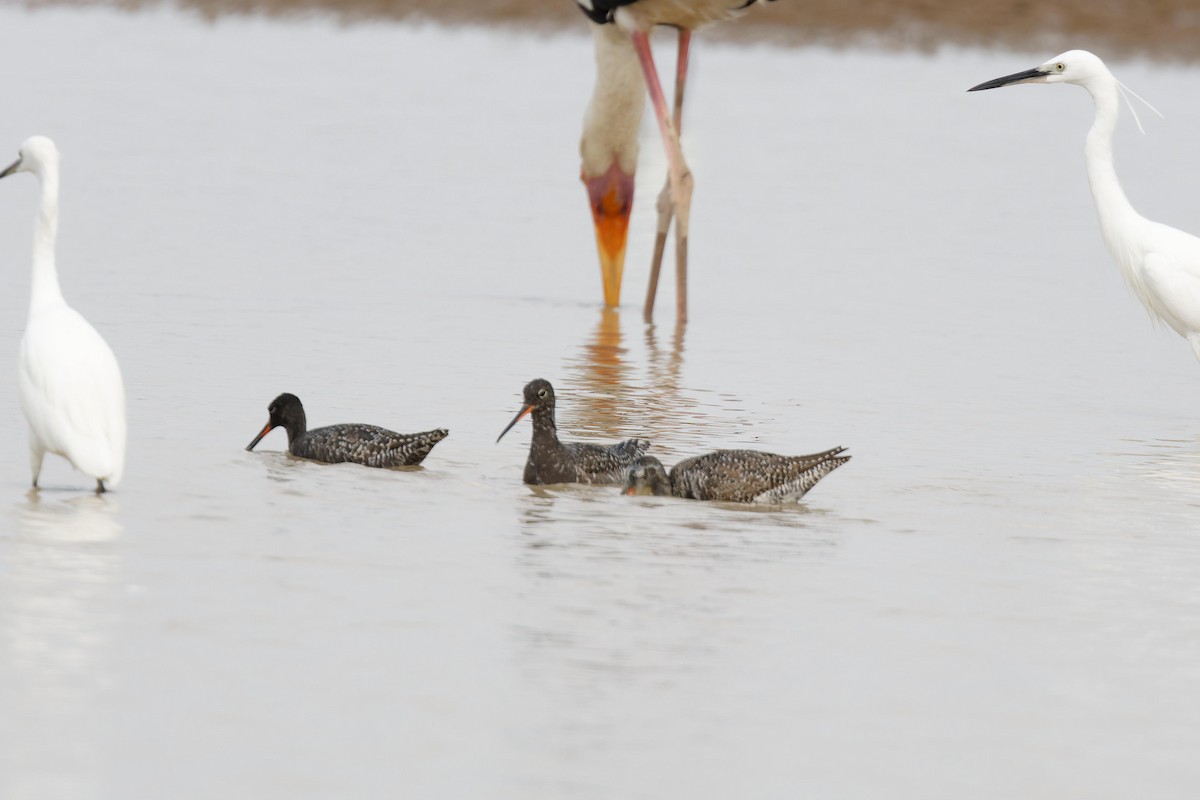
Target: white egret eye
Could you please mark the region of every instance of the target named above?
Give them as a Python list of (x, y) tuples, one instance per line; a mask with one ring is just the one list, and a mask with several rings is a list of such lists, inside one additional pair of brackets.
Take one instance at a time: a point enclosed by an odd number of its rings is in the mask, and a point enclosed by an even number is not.
[(1061, 62), (1055, 63), (1055, 70), (1060, 73), (1065, 71), (1066, 67), (1065, 63)]

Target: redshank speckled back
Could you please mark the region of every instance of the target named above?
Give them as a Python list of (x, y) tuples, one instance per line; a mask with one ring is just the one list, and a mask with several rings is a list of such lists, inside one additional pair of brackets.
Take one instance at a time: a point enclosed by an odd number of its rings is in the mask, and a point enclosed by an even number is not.
[(851, 457), (840, 455), (846, 448), (838, 447), (827, 451), (810, 455), (784, 456), (752, 450), (720, 450), (687, 459), (676, 464), (668, 473), (659, 460), (651, 456), (642, 456), (628, 469), (623, 494), (672, 496), (691, 499), (731, 502), (777, 504), (798, 502), (821, 478), (848, 461)]
[(602, 445), (559, 441), (555, 421), (555, 395), (552, 385), (544, 379), (536, 379), (525, 385), (523, 392), (524, 401), (520, 410), (498, 438), (497, 443), (523, 417), (532, 412), (533, 434), (523, 477), (525, 484), (587, 483), (592, 484), (617, 484), (624, 480), (627, 468), (650, 448), (650, 441), (643, 439), (629, 439), (613, 445)]
[(371, 467), (384, 468), (419, 465), (436, 444), (448, 435), (446, 428), (411, 434), (401, 434), (377, 426), (364, 424), (341, 424), (306, 430), (306, 416), (299, 397), (285, 392), (273, 400), (269, 407), (269, 422), (245, 449), (252, 450), (274, 427), (285, 427), (288, 439), (288, 452), (297, 457), (325, 463), (356, 463)]

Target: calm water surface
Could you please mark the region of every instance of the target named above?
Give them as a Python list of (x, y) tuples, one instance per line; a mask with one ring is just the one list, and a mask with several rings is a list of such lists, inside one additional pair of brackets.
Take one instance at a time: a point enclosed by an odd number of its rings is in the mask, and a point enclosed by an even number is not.
[[(183, 14), (21, 10), (0, 9), (4, 85), (0, 153), (37, 131), (55, 137), (65, 155), (59, 266), (66, 296), (104, 332), (122, 361), (129, 393), (130, 463), (120, 491), (97, 499), (62, 461), (49, 462), (41, 495), (28, 495), (25, 435), (12, 379), (0, 387), (0, 683), (0, 798), (131, 798), (1196, 797), (1200, 781), (1200, 368), (1182, 339), (1151, 326), (1102, 250), (1080, 153), (1091, 101), (1073, 87), (1028, 87), (968, 96), (966, 87), (1052, 56), (952, 50), (933, 56), (698, 46), (687, 143), (696, 175), (691, 326), (674, 331), (668, 283), (659, 327), (644, 327), (639, 311), (663, 161), (648, 129), (622, 309), (603, 313), (576, 147), (591, 76), (591, 40), (427, 28), (238, 20), (205, 24)], [(560, 393), (560, 428), (575, 438), (651, 437), (664, 460), (735, 445), (796, 454), (847, 444), (855, 458), (790, 511), (623, 497), (606, 488), (529, 489), (520, 482), (529, 424), (494, 445), (531, 377), (550, 378)], [(1128, 61), (1116, 73), (1168, 113), (1142, 137), (1127, 119), (1116, 144), (1128, 192), (1148, 217), (1200, 230), (1191, 154), (1200, 125), (1198, 69)], [(362, 420), (401, 430), (451, 429), (421, 470), (390, 472), (289, 461), (281, 431), (244, 453), (279, 391), (300, 394), (314, 424)], [(14, 357), (26, 310), (35, 181), (23, 174), (0, 184), (0, 353)]]

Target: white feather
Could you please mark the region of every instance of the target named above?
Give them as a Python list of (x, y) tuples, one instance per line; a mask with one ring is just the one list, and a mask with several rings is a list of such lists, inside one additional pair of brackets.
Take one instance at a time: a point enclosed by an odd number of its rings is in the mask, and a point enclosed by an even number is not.
[[(1013, 75), (1014, 83), (1074, 83), (1087, 89), (1095, 104), (1095, 118), (1086, 138), (1085, 153), (1088, 178), (1105, 243), (1132, 291), (1153, 318), (1162, 321), (1188, 340), (1200, 358), (1200, 238), (1166, 225), (1146, 219), (1135, 210), (1124, 193), (1115, 170), (1112, 147), (1113, 137), (1123, 91), (1145, 101), (1119, 82), (1098, 57), (1088, 51), (1072, 50), (1055, 57), (1037, 68), (1041, 75), (1031, 80), (1026, 72)], [(975, 88), (996, 88), (982, 85)]]
[(100, 488), (117, 486), (123, 473), (126, 441), (125, 393), (120, 369), (113, 351), (93, 326), (64, 300), (59, 286), (55, 261), (58, 209), (59, 153), (52, 140), (36, 135), (21, 145), (20, 158), (11, 172), (29, 171), (39, 178), (43, 190), (34, 236), (30, 310), (18, 357), (18, 384), (21, 406), (28, 424), (32, 481), (36, 487), (45, 452), (65, 457), (75, 468), (96, 480)]

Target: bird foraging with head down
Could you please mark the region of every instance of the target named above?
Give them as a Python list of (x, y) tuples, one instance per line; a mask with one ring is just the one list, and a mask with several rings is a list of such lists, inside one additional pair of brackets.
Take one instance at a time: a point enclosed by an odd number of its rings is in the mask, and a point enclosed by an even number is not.
[(448, 435), (446, 428), (411, 434), (401, 434), (378, 426), (363, 424), (339, 424), (308, 430), (304, 408), (298, 397), (289, 393), (283, 393), (273, 400), (268, 409), (269, 417), (267, 424), (245, 449), (250, 452), (274, 427), (284, 427), (288, 440), (288, 452), (295, 457), (326, 463), (355, 463), (370, 467), (385, 468), (413, 466), (420, 465), (434, 446)]
[(683, 460), (668, 471), (655, 457), (647, 456), (638, 459), (628, 468), (623, 494), (669, 496), (690, 499), (744, 503), (784, 504), (797, 502), (825, 476), (850, 460), (842, 446), (819, 453), (799, 456), (784, 456), (752, 450), (720, 450)]
[[(592, 211), (606, 305), (619, 305), (629, 221), (634, 197), (634, 178), (638, 157), (638, 132), (648, 91), (668, 160), (668, 179), (658, 199), (657, 234), (644, 310), (647, 322), (652, 316), (662, 259), (671, 223), (675, 221), (676, 301), (677, 323), (687, 320), (687, 261), (693, 179), (679, 141), (692, 31), (707, 24), (735, 16), (760, 0), (575, 0), (593, 24), (596, 66), (594, 89), (585, 114), (581, 143), (582, 173)], [(669, 110), (650, 46), (649, 33), (657, 25), (677, 28), (678, 34), (674, 108)]]

